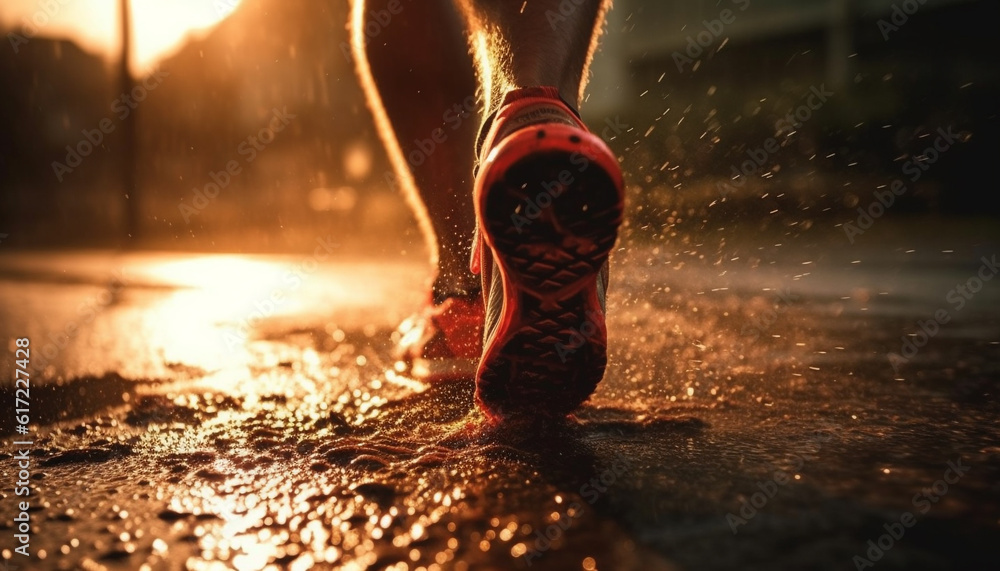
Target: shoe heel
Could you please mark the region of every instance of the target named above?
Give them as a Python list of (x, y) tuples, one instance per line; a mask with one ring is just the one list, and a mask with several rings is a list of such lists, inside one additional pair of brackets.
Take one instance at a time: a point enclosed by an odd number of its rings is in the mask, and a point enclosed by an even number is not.
[(614, 245), (623, 210), (621, 183), (601, 162), (600, 150), (607, 157), (607, 148), (587, 148), (575, 133), (552, 149), (528, 153), (502, 170), (502, 176), (490, 182), (480, 198), (481, 220), (484, 236), (493, 251), (502, 276), (507, 319), (498, 327), (483, 357), (477, 387), (477, 401), (490, 413), (501, 417), (510, 413), (558, 416), (568, 414), (591, 395), (603, 376), (606, 363), (606, 332), (604, 313), (597, 291), (597, 279)]

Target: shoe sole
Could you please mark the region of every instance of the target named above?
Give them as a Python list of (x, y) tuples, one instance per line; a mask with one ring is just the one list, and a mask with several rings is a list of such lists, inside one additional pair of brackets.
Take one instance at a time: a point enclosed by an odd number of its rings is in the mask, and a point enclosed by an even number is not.
[(600, 138), (575, 128), (557, 124), (520, 130), (502, 143), (488, 159), (490, 178), (484, 180), (477, 198), (477, 211), (484, 239), (494, 255), (503, 286), (504, 311), (487, 344), (477, 375), (476, 401), (489, 416), (502, 418), (520, 415), (565, 416), (590, 397), (605, 372), (607, 336), (604, 314), (597, 289), (599, 275), (616, 240), (623, 213), (623, 192), (619, 166)]

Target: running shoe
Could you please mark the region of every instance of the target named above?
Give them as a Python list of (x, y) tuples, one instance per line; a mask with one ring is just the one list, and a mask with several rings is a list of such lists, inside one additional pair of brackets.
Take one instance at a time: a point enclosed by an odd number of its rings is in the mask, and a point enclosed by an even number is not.
[(473, 378), (480, 357), (484, 316), (482, 294), (478, 291), (473, 295), (448, 297), (437, 303), (430, 301), (423, 310), (403, 322), (393, 335), (397, 372), (421, 381), (434, 382)]
[(508, 94), (482, 134), (474, 193), (478, 230), (471, 265), (473, 272), (482, 273), (486, 313), (483, 353), (476, 374), (476, 402), (493, 421), (514, 417), (565, 416), (589, 398), (604, 375), (607, 360), (606, 293), (608, 282), (607, 262), (623, 217), (623, 179), (618, 161), (604, 142), (588, 130), (575, 111), (560, 98), (557, 89), (550, 87), (516, 89)]

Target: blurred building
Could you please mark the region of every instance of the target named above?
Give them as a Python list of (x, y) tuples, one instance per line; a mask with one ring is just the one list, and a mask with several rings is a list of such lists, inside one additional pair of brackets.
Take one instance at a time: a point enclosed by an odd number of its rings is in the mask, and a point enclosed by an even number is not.
[[(808, 0), (700, 0), (680, 1), (616, 0), (608, 22), (609, 33), (595, 62), (594, 74), (601, 82), (590, 102), (599, 112), (623, 109), (634, 94), (634, 86), (628, 85), (629, 67), (637, 63), (667, 60), (690, 71), (700, 59), (711, 60), (723, 51), (741, 51), (750, 46), (767, 45), (798, 37), (814, 38), (816, 47), (824, 52), (824, 77), (833, 89), (846, 88), (852, 82), (854, 69), (852, 62), (859, 39), (864, 40), (883, 20), (887, 38), (903, 28), (892, 22), (908, 22), (909, 17), (921, 13), (919, 20), (926, 20), (936, 12), (963, 7), (955, 5), (977, 3), (977, 0)], [(986, 2), (979, 1), (980, 7), (964, 13), (990, 12)]]
[[(611, 140), (635, 186), (681, 196), (729, 177), (730, 168), (763, 140), (779, 135), (784, 149), (763, 181), (806, 196), (841, 193), (845, 181), (862, 194), (898, 175), (897, 158), (921, 153), (925, 134), (948, 124), (968, 137), (967, 145), (940, 162), (898, 211), (965, 213), (997, 212), (973, 182), (990, 168), (997, 141), (994, 106), (999, 86), (992, 29), (1000, 3), (984, 0), (737, 0), (671, 1), (617, 0), (595, 65), (584, 112), (595, 127), (616, 120), (629, 128)], [(202, 39), (192, 41), (159, 66), (166, 76), (134, 111), (138, 126), (139, 199), (145, 244), (164, 248), (292, 249), (333, 228), (345, 235), (377, 233), (390, 222), (413, 231), (406, 209), (382, 176), (388, 167), (345, 52), (347, 3), (322, 0), (244, 0), (233, 14)], [(123, 195), (119, 180), (121, 139), (112, 131), (82, 163), (60, 179), (52, 170), (84, 136), (112, 113), (117, 87), (114, 66), (65, 42), (37, 37), (17, 53), (0, 49), (0, 74), (4, 103), (0, 108), (0, 233), (10, 234), (4, 245), (111, 245), (121, 243)], [(819, 85), (835, 93), (815, 118), (793, 132), (776, 133), (775, 123)], [(250, 162), (241, 147), (267, 127), (277, 108), (296, 117)], [(184, 212), (233, 159), (242, 166), (206, 208)], [(810, 173), (809, 184), (791, 184), (794, 173)], [(888, 30), (879, 21), (893, 22), (897, 10), (905, 21)], [(820, 185), (825, 172), (842, 182)]]

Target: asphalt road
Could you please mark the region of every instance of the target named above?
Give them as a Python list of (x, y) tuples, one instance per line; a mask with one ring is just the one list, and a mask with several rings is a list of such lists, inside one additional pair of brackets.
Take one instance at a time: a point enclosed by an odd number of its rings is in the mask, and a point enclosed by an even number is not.
[[(637, 241), (616, 252), (610, 309), (611, 365), (595, 396), (572, 420), (547, 426), (486, 428), (472, 405), (472, 381), (427, 386), (396, 374), (389, 356), (392, 327), (419, 306), (427, 273), (417, 259), (357, 260), (327, 257), (88, 252), (17, 252), (0, 254), (0, 332), (8, 345), (1, 360), (6, 379), (16, 375), (15, 339), (31, 339), (29, 434), (16, 436), (13, 415), (5, 417), (0, 548), (11, 569), (310, 569), (993, 569), (1000, 553), (1000, 447), (997, 395), (1000, 378), (1000, 280), (975, 282), (990, 273), (1000, 242), (972, 231), (927, 235), (910, 228), (849, 248), (838, 230), (797, 243), (751, 234), (724, 250), (690, 242), (674, 247)], [(20, 501), (29, 501), (30, 559), (16, 553)], [(18, 496), (16, 463), (30, 457), (28, 496)], [(11, 380), (0, 391), (13, 410), (15, 388)]]

